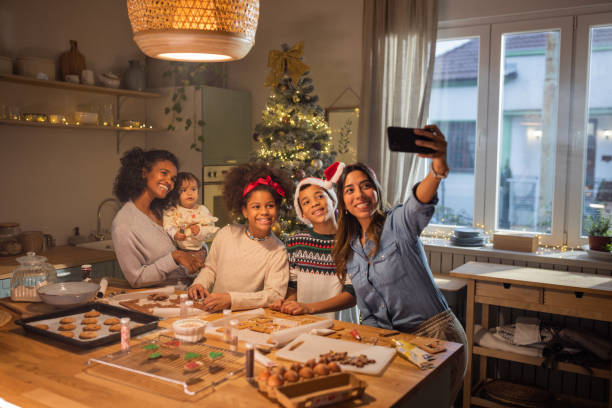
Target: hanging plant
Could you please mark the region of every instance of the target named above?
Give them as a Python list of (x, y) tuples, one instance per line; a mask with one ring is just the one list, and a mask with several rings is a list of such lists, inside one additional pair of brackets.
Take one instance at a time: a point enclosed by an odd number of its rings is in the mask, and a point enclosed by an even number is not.
[(175, 131), (178, 126), (182, 126), (186, 132), (194, 125), (198, 127), (194, 134), (190, 148), (201, 153), (204, 140), (203, 129), (206, 124), (203, 120), (194, 121), (183, 114), (184, 106), (187, 102), (186, 86), (194, 86), (194, 90), (199, 90), (206, 85), (223, 85), (225, 81), (225, 73), (223, 67), (220, 63), (195, 63), (177, 62), (173, 61), (168, 63), (167, 67), (162, 76), (171, 80), (174, 88), (170, 105), (164, 108), (165, 115), (170, 115), (170, 122), (167, 127), (167, 131)]

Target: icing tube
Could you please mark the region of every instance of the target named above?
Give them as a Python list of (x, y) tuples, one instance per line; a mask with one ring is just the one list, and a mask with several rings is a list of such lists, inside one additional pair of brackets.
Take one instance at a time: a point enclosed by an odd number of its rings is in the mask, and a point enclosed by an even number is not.
[(100, 285), (99, 290), (97, 293), (97, 297), (99, 298), (103, 298), (107, 289), (108, 285), (108, 282), (106, 278), (102, 278), (100, 282)]

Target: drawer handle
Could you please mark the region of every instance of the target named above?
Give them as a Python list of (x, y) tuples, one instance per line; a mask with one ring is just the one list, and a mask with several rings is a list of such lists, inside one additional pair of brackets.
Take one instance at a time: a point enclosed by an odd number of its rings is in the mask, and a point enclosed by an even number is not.
[(509, 289), (511, 286), (511, 284), (509, 283), (503, 283), (504, 290), (505, 289)]
[(575, 297), (579, 299), (583, 297), (584, 292), (580, 292), (576, 291), (575, 293), (574, 291)]

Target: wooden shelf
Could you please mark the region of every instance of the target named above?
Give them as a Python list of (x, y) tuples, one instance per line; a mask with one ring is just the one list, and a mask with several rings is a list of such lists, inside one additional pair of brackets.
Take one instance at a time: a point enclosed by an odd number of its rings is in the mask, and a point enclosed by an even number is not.
[[(478, 346), (474, 346), (473, 350), (473, 354), (489, 357), (517, 362), (536, 366), (540, 366), (544, 360), (544, 358), (524, 355), (505, 351), (501, 351)], [(569, 363), (558, 362), (556, 369), (563, 371), (586, 375), (591, 375), (586, 369), (581, 366)], [(593, 373), (592, 375), (599, 378), (610, 379), (611, 373), (609, 369), (607, 370), (599, 368), (592, 368)]]
[[(476, 391), (474, 393), (471, 398), (471, 405), (476, 406), (490, 408), (501, 408), (516, 407), (520, 405), (498, 402), (482, 396), (484, 392), (481, 388), (486, 382), (491, 380), (485, 380), (474, 387)], [(600, 408), (605, 408), (607, 404), (584, 399), (563, 394), (554, 394), (554, 401), (550, 402), (554, 405), (550, 405), (554, 407), (556, 403), (563, 401), (565, 406), (572, 406), (566, 404), (571, 404), (572, 402), (581, 406), (595, 407)]]
[(43, 128), (52, 128), (73, 129), (90, 130), (113, 131), (144, 132), (151, 131), (159, 131), (159, 129), (153, 128), (118, 127), (116, 126), (87, 125), (55, 124), (44, 122), (40, 122), (17, 120), (0, 120), (0, 125), (25, 126)]
[(49, 80), (44, 80), (18, 75), (0, 75), (0, 80), (10, 82), (41, 87), (56, 88), (71, 91), (78, 91), (98, 93), (119, 96), (125, 96), (141, 98), (157, 98), (161, 96), (159, 93), (110, 88), (99, 86), (76, 84), (68, 82)]

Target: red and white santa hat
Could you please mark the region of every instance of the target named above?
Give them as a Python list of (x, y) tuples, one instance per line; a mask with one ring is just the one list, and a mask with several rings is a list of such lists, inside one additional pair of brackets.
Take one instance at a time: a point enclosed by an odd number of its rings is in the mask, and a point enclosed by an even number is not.
[(335, 162), (326, 169), (324, 170), (325, 180), (313, 177), (308, 177), (301, 180), (297, 185), (294, 196), (294, 206), (298, 219), (311, 228), (312, 224), (308, 219), (303, 216), (303, 213), (299, 204), (299, 192), (301, 187), (305, 185), (316, 185), (326, 190), (333, 202), (333, 207), (328, 211), (335, 211), (337, 204), (337, 197), (334, 189), (334, 185), (339, 179), (345, 167), (345, 164), (341, 162)]

